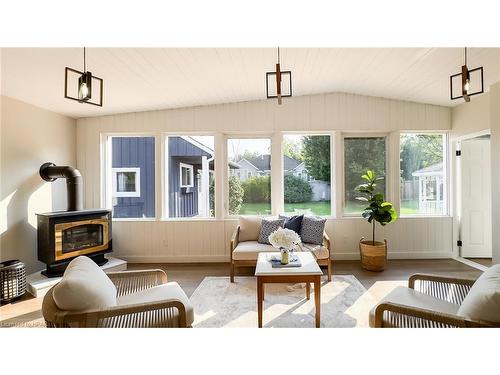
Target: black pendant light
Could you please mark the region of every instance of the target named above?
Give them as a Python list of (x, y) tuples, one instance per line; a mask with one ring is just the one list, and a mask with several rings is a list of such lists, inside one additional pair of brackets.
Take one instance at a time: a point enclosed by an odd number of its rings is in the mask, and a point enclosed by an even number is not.
[(84, 57), (83, 74), (79, 77), (78, 82), (78, 97), (80, 101), (86, 101), (91, 99), (92, 89), (92, 73), (86, 70), (86, 51), (85, 46), (83, 50)]
[[(83, 71), (78, 70), (66, 67), (65, 72), (65, 98), (78, 101), (78, 102), (90, 104), (98, 106), (102, 106), (103, 86), (103, 81), (100, 77), (93, 76), (91, 72), (86, 70), (86, 49), (84, 46), (83, 51)], [(68, 76), (73, 76), (78, 75), (77, 95), (75, 96), (68, 95)], [(94, 101), (92, 100), (93, 88), (93, 82), (99, 87), (95, 91), (98, 95), (98, 100)]]
[(280, 60), (280, 50), (278, 46), (277, 51), (277, 57), (276, 70), (273, 72), (266, 72), (266, 88), (267, 98), (278, 98), (278, 104), (281, 105), (283, 97), (292, 97), (292, 86), (291, 71), (281, 71)]
[[(484, 92), (483, 67), (479, 67), (471, 70), (468, 69), (467, 62), (467, 47), (464, 50), (464, 64), (461, 68), (461, 72), (454, 75), (450, 76), (450, 90), (451, 100), (462, 98), (467, 102), (470, 102), (470, 97), (474, 95), (480, 94)], [(474, 91), (472, 87), (473, 82), (477, 87)], [(475, 78), (472, 82), (471, 78), (473, 75)]]

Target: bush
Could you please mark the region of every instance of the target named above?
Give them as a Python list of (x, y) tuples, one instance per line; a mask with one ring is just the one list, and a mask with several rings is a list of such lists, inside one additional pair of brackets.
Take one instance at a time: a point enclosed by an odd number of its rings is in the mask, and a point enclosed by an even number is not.
[(229, 179), (229, 214), (233, 215), (238, 214), (241, 208), (243, 201), (244, 191), (241, 182), (237, 176), (230, 176)]
[(243, 202), (248, 203), (262, 203), (270, 201), (270, 176), (258, 176), (256, 177), (252, 177), (243, 182), (242, 185), (244, 192), (243, 198)]
[(312, 189), (309, 183), (301, 178), (291, 174), (284, 175), (284, 199), (285, 203), (300, 203), (307, 202), (311, 201), (312, 197)]

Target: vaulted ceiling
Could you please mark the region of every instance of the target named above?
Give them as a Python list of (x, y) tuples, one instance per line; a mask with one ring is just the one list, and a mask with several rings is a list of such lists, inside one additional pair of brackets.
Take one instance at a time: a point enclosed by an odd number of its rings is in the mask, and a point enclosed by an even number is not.
[[(266, 99), (265, 72), (274, 70), (277, 49), (262, 48), (87, 48), (87, 69), (95, 75), (104, 79), (104, 106), (100, 108), (64, 99), (64, 68), (68, 66), (81, 70), (83, 63), (83, 48), (3, 48), (1, 52), (1, 94), (9, 96), (75, 118), (119, 113)], [(294, 96), (334, 92), (345, 92), (448, 106), (460, 104), (462, 100), (450, 101), (449, 76), (459, 72), (463, 61), (463, 48), (281, 48), (281, 69), (292, 71)], [(469, 69), (484, 65), (485, 90), (491, 84), (500, 81), (500, 48), (470, 48), (468, 60)]]

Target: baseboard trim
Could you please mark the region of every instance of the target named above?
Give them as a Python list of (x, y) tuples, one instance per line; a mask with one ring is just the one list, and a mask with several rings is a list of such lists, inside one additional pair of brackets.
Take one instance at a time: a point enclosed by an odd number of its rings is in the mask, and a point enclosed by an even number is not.
[(230, 256), (138, 256), (134, 255), (130, 256), (119, 254), (114, 254), (118, 257), (125, 260), (130, 263), (211, 263), (230, 262)]
[[(172, 255), (162, 256), (134, 255), (125, 255), (116, 253), (115, 255), (120, 258), (125, 260), (130, 263), (212, 263), (229, 262), (230, 260), (229, 256), (221, 255), (204, 255), (182, 256), (170, 256)], [(388, 259), (450, 259), (455, 258), (453, 254), (444, 252), (440, 253), (436, 252), (393, 252), (388, 254)], [(359, 252), (348, 253), (335, 253), (331, 256), (333, 260), (360, 260)]]
[[(388, 260), (395, 260), (402, 259), (400, 260), (409, 259), (450, 259), (454, 258), (453, 253), (449, 252), (388, 252)], [(351, 253), (333, 253), (332, 260), (359, 260), (360, 258), (359, 252), (353, 252)]]

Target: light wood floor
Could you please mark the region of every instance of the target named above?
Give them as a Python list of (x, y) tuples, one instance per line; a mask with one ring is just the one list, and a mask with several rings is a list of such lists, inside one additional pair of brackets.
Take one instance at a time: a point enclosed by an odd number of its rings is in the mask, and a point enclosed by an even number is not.
[(492, 258), (466, 258), (469, 260), (480, 264), (487, 267), (491, 267), (493, 265)]
[[(429, 273), (443, 275), (471, 277), (479, 277), (481, 271), (454, 260), (449, 259), (437, 260), (392, 260), (388, 262), (387, 270), (380, 272), (373, 272), (362, 270), (358, 261), (334, 261), (333, 266), (333, 275), (353, 274), (363, 285), (368, 290), (378, 299), (382, 297), (391, 290), (398, 285), (406, 285), (409, 276), (415, 273)], [(169, 281), (177, 281), (189, 297), (206, 276), (228, 276), (229, 266), (226, 262), (204, 264), (128, 264), (128, 270), (161, 268), (166, 271)], [(32, 326), (39, 327), (43, 326), (41, 311), (42, 298), (34, 298), (27, 294), (22, 299), (16, 302), (0, 306), (0, 327), (23, 326)], [(246, 276), (253, 276), (254, 268), (239, 268), (237, 275)]]

